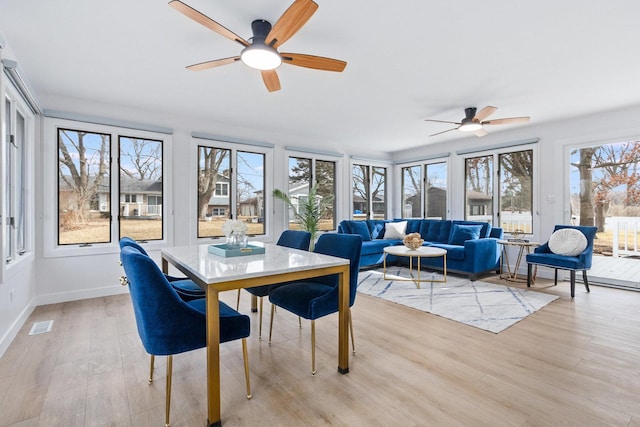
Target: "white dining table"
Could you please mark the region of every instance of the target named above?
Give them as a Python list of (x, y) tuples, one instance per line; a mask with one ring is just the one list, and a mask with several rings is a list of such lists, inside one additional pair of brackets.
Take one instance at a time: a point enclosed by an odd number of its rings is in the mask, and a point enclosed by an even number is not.
[(333, 274), (339, 274), (338, 359), (338, 373), (345, 374), (349, 372), (348, 333), (349, 299), (349, 260), (341, 258), (252, 241), (251, 245), (263, 246), (266, 253), (245, 256), (227, 257), (208, 253), (208, 244), (199, 245), (168, 247), (161, 250), (163, 272), (169, 273), (169, 263), (206, 290), (207, 343), (207, 401), (208, 413), (207, 426), (221, 426), (220, 390), (219, 313), (219, 293), (224, 291), (259, 286)]

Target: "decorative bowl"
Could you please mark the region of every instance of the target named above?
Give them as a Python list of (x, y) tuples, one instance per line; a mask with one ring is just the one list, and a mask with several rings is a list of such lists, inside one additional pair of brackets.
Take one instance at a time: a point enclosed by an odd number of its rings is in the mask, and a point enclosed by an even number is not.
[(416, 250), (423, 245), (424, 241), (419, 233), (412, 233), (404, 237), (403, 242), (404, 246), (411, 250)]

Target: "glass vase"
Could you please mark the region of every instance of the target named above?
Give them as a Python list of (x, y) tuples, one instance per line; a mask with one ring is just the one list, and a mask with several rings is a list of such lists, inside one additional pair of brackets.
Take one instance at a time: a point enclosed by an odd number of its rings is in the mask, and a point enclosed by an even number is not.
[(239, 232), (232, 232), (227, 238), (227, 245), (229, 249), (238, 249), (246, 247), (247, 243), (247, 237), (245, 233)]

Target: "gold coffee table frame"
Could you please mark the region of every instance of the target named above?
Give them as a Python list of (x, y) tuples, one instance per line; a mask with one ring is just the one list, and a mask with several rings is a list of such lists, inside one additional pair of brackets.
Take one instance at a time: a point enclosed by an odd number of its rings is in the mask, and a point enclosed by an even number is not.
[[(420, 288), (420, 283), (425, 282), (434, 282), (445, 283), (447, 274), (446, 259), (447, 249), (424, 246), (414, 250), (408, 248), (403, 245), (397, 246), (384, 247), (383, 262), (383, 278), (386, 280), (392, 280), (387, 277), (387, 264), (386, 262), (387, 254), (398, 256), (409, 257), (409, 269), (411, 278), (402, 278), (394, 277), (393, 280), (408, 281), (413, 281), (417, 288)], [(443, 257), (443, 279), (428, 279), (422, 280), (421, 276), (420, 259), (424, 257)], [(413, 258), (417, 258), (417, 278), (413, 273)]]

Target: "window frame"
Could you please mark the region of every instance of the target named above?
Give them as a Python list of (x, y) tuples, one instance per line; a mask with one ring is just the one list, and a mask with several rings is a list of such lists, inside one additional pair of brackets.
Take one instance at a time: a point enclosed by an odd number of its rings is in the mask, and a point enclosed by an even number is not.
[[(119, 252), (119, 235), (120, 229), (118, 220), (120, 201), (120, 194), (119, 183), (120, 178), (119, 159), (119, 136), (137, 139), (159, 140), (162, 144), (162, 151), (163, 201), (172, 200), (172, 191), (171, 178), (172, 165), (171, 156), (165, 153), (172, 153), (173, 135), (169, 133), (164, 133), (119, 126), (94, 123), (86, 121), (45, 117), (43, 127), (43, 152), (45, 153), (43, 161), (43, 205), (46, 211), (54, 213), (44, 216), (43, 223), (43, 253), (45, 258), (68, 257)], [(70, 245), (58, 245), (59, 220), (58, 215), (58, 132), (60, 128), (110, 134), (111, 138), (110, 180), (111, 186), (110, 192), (111, 204), (109, 212), (111, 216), (110, 233), (110, 242), (85, 245), (76, 244)], [(162, 240), (149, 240), (148, 250), (153, 250), (161, 247), (172, 241), (172, 230), (173, 212), (169, 205), (164, 202), (163, 211)]]
[[(35, 229), (35, 213), (33, 198), (35, 181), (34, 177), (35, 147), (35, 116), (17, 90), (8, 80), (2, 80), (8, 82), (2, 86), (2, 104), (0, 108), (3, 144), (0, 153), (0, 167), (1, 172), (0, 183), (2, 218), (3, 226), (0, 231), (0, 237), (3, 242), (0, 246), (3, 267), (0, 271), (0, 284), (3, 280), (5, 271), (9, 272), (34, 254)], [(10, 239), (9, 253), (5, 253), (4, 239), (6, 235), (4, 224), (4, 218), (14, 217), (14, 223), (21, 217), (23, 222), (22, 229), (13, 227), (6, 238)], [(5, 140), (6, 135), (12, 134), (18, 139), (18, 115), (22, 116), (23, 122), (21, 140), (21, 150), (17, 141), (13, 144)], [(11, 162), (9, 170), (12, 176), (7, 180), (6, 161)], [(18, 236), (21, 232), (24, 248), (18, 248)], [(6, 199), (10, 199), (12, 212), (7, 212)], [(20, 151), (13, 155), (8, 151), (10, 146)], [(10, 116), (12, 126), (9, 130), (6, 120)], [(8, 182), (14, 183), (7, 192)], [(16, 189), (16, 183), (21, 183), (21, 189)], [(11, 105), (7, 112), (7, 103)]]
[[(502, 188), (500, 164), (501, 156), (519, 152), (528, 151), (532, 152), (531, 159), (532, 163), (531, 194), (531, 231), (524, 234), (527, 236), (534, 236), (540, 228), (540, 220), (537, 206), (539, 206), (539, 178), (539, 172), (538, 145), (534, 142), (525, 144), (504, 146), (498, 149), (478, 151), (461, 156), (462, 184), (463, 193), (461, 213), (463, 218), (467, 219), (467, 210), (466, 195), (467, 191), (466, 168), (466, 160), (481, 157), (492, 157), (493, 166), (492, 177), (492, 197), (491, 206), (492, 210), (491, 219), (493, 227), (502, 227), (502, 220), (500, 217), (501, 190)], [(513, 234), (508, 231), (504, 231), (505, 236)]]
[[(191, 135), (191, 161), (195, 166), (195, 171), (189, 172), (193, 204), (189, 207), (190, 217), (190, 234), (195, 245), (215, 241), (225, 241), (225, 236), (209, 236), (199, 237), (197, 204), (198, 194), (199, 152), (200, 147), (216, 148), (230, 150), (231, 178), (228, 187), (230, 197), (229, 208), (222, 216), (229, 216), (236, 219), (238, 206), (237, 190), (237, 172), (236, 167), (238, 159), (238, 152), (253, 153), (264, 155), (264, 161), (265, 169), (263, 174), (265, 195), (271, 195), (273, 188), (273, 170), (268, 169), (273, 166), (273, 147), (267, 144), (263, 145), (258, 144), (229, 142), (202, 135)], [(264, 197), (264, 234), (255, 235), (255, 240), (270, 240), (272, 235), (272, 197)]]
[[(426, 218), (427, 179), (426, 174), (428, 165), (445, 163), (446, 167), (446, 192), (445, 211), (446, 215), (443, 219), (449, 219), (451, 212), (451, 199), (450, 194), (452, 194), (451, 189), (451, 162), (449, 156), (439, 156), (415, 162), (410, 162), (399, 164), (397, 169), (400, 183), (400, 191), (397, 199), (399, 204), (399, 211), (400, 217), (404, 219), (421, 218)], [(420, 203), (420, 217), (404, 216), (404, 171), (406, 168), (418, 168), (420, 172), (420, 197), (418, 198)]]
[(359, 159), (351, 159), (350, 164), (350, 197), (349, 202), (350, 210), (349, 208), (350, 214), (349, 218), (353, 220), (358, 219), (366, 220), (371, 219), (380, 219), (375, 217), (375, 213), (373, 207), (373, 201), (371, 198), (370, 189), (366, 189), (369, 197), (368, 204), (368, 212), (364, 218), (355, 218), (354, 201), (354, 170), (356, 166), (364, 166), (368, 168), (370, 188), (373, 184), (373, 168), (385, 169), (384, 196), (384, 220), (389, 219), (391, 210), (390, 201), (392, 197), (390, 193), (393, 172), (391, 164)]
[[(310, 173), (311, 177), (309, 185), (310, 190), (312, 183), (316, 183), (317, 178), (316, 169), (316, 162), (318, 161), (334, 163), (334, 181), (333, 186), (334, 190), (333, 205), (333, 228), (329, 230), (319, 230), (319, 235), (326, 232), (336, 231), (341, 218), (343, 218), (343, 208), (342, 203), (340, 203), (343, 185), (343, 179), (344, 173), (342, 173), (344, 164), (342, 154), (333, 155), (329, 154), (291, 149), (285, 149), (284, 156), (284, 164), (286, 170), (284, 174), (284, 186), (282, 190), (285, 194), (289, 195), (289, 164), (290, 158), (294, 158), (307, 159), (311, 161)], [(284, 211), (284, 224), (289, 224), (290, 217), (289, 212), (289, 208), (285, 207)]]

